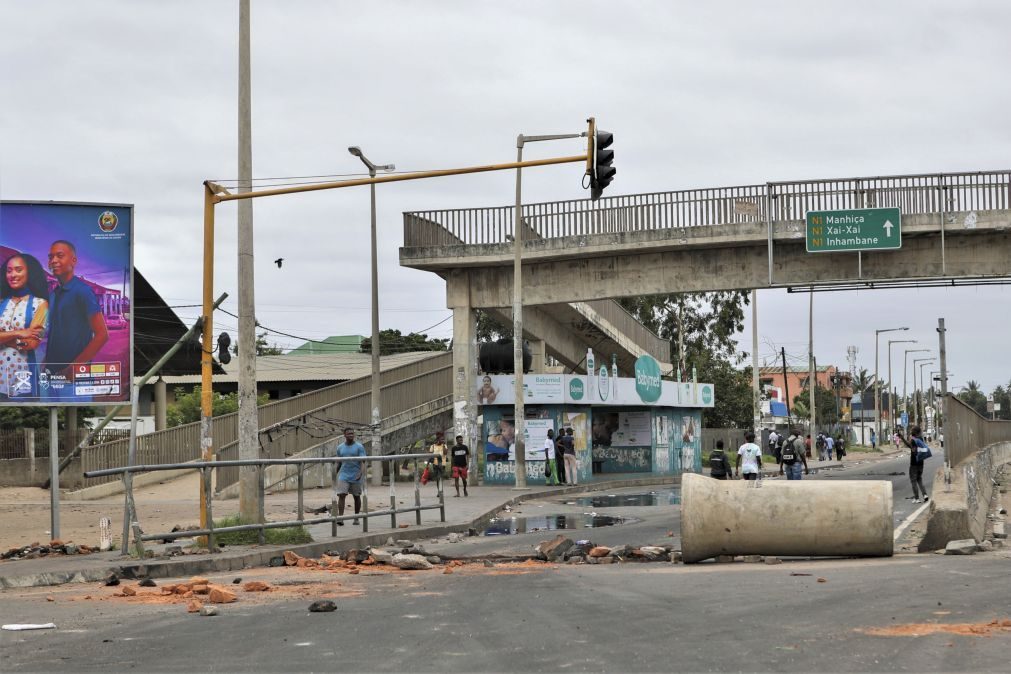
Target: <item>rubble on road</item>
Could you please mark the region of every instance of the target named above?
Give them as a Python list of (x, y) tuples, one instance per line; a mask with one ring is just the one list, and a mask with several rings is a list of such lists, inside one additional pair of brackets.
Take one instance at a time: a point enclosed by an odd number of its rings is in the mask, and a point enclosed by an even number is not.
[(26, 546), (11, 548), (0, 554), (0, 560), (10, 560), (35, 559), (55, 555), (71, 555), (90, 554), (98, 551), (96, 547), (68, 542), (55, 539), (46, 544), (34, 542)]

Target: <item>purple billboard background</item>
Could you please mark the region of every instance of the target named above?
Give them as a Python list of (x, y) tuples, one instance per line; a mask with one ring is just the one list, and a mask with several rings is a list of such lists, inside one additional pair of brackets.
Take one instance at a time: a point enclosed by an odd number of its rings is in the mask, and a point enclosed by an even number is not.
[[(23, 372), (13, 372), (12, 360), (25, 360), (26, 352), (15, 352), (13, 342), (0, 345), (0, 404), (57, 405), (121, 404), (130, 402), (132, 371), (132, 205), (19, 202), (0, 202), (0, 259), (4, 264), (0, 273), (7, 274), (6, 261), (18, 254), (27, 254), (37, 259), (44, 270), (50, 294), (46, 301), (51, 304), (55, 298), (60, 311), (50, 306), (45, 335), (32, 356), (36, 362)], [(77, 263), (73, 270), (73, 299), (98, 310), (88, 318), (65, 310), (71, 303), (61, 288), (61, 299), (53, 297), (59, 282), (52, 272), (48, 260), (53, 243), (60, 240), (70, 241), (76, 249)], [(107, 337), (95, 354), (85, 360), (65, 356), (62, 363), (50, 362), (47, 355), (50, 340), (67, 342), (66, 334), (73, 333), (83, 342), (95, 337), (94, 322), (99, 319)], [(0, 335), (12, 326), (0, 326)], [(63, 334), (52, 335), (54, 327)], [(56, 343), (53, 352), (61, 350)], [(9, 315), (1, 314), (0, 321)]]

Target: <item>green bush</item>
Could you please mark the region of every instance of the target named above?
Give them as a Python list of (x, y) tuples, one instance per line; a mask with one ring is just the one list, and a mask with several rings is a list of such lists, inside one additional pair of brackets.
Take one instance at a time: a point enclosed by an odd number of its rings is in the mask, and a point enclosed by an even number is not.
[[(288, 545), (308, 543), (313, 541), (312, 537), (304, 526), (294, 526), (296, 527), (273, 528), (264, 530), (265, 544)], [(215, 534), (215, 542), (219, 545), (250, 545), (259, 543), (258, 531), (253, 530), (229, 532), (221, 534)], [(235, 526), (251, 523), (234, 514), (214, 523), (216, 528)]]

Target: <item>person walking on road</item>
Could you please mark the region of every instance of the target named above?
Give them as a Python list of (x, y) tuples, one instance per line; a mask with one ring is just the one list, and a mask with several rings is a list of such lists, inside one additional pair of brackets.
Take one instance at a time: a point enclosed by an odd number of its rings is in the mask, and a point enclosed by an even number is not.
[(470, 453), (469, 447), (463, 443), (463, 435), (457, 435), (455, 439), (456, 443), (451, 450), (451, 458), (452, 476), (456, 492), (455, 497), (460, 497), (460, 483), (462, 478), (464, 497), (469, 496), (467, 488), (468, 468)]
[[(363, 461), (341, 461), (335, 491), (337, 498), (337, 516), (344, 516), (346, 497), (350, 492), (354, 501), (354, 511), (356, 515), (360, 514), (362, 499), (362, 486), (365, 472)], [(344, 432), (345, 441), (338, 446), (336, 453), (337, 458), (360, 457), (367, 456), (363, 446), (355, 440), (355, 431), (348, 427)], [(344, 526), (344, 521), (338, 521), (337, 526)], [(356, 517), (352, 523), (356, 525), (360, 522)]]
[(833, 450), (835, 442), (831, 434), (826, 434), (824, 438), (825, 456), (825, 460), (831, 460), (832, 458)]
[(548, 429), (544, 445), (545, 459), (545, 477), (546, 485), (560, 485), (557, 478), (556, 463), (555, 459), (556, 455), (556, 449), (554, 439), (554, 430)]
[(804, 449), (804, 443), (799, 430), (794, 429), (791, 434), (784, 443), (781, 453), (779, 462), (780, 468), (780, 475), (786, 474), (787, 480), (802, 480), (801, 467), (803, 465), (804, 473), (809, 475), (809, 470), (806, 459)]
[(870, 441), (872, 450), (876, 450), (876, 439), (877, 441), (876, 433), (874, 429), (871, 429), (870, 434)]
[(429, 465), (431, 472), (431, 479), (435, 480), (437, 488), (437, 493), (441, 494), (443, 489), (444, 469), (445, 463), (448, 453), (448, 448), (445, 441), (445, 436), (443, 431), (437, 431), (435, 442), (429, 447), (428, 452), (435, 455)]
[(722, 480), (733, 479), (733, 469), (729, 459), (724, 450), (724, 444), (723, 440), (717, 440), (715, 448), (709, 458), (710, 472), (711, 478)]
[(837, 461), (841, 461), (845, 455), (845, 437), (844, 433), (840, 433), (836, 439), (834, 445)]
[(762, 454), (761, 449), (758, 445), (754, 443), (755, 437), (755, 432), (749, 431), (745, 436), (746, 442), (739, 447), (736, 463), (736, 474), (739, 475), (743, 470), (743, 476), (745, 480), (758, 480), (761, 469), (761, 460)]
[(561, 450), (566, 478), (566, 483), (573, 486), (578, 485), (578, 476), (577, 471), (578, 467), (574, 445), (573, 429), (570, 427), (565, 430), (564, 437), (561, 433), (557, 444)]
[(929, 449), (923, 440), (920, 426), (912, 426), (911, 431), (912, 441), (907, 441), (902, 437), (903, 442), (910, 449), (910, 469), (909, 474), (913, 492), (913, 502), (917, 503), (930, 501), (922, 480), (924, 464), (926, 457), (929, 453)]

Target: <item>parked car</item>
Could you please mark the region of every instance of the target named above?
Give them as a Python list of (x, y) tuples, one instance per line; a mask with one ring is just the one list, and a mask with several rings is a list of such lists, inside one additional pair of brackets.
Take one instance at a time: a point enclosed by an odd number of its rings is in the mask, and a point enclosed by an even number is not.
[(128, 321), (122, 316), (118, 314), (105, 316), (106, 327), (111, 330), (124, 329), (128, 327)]

